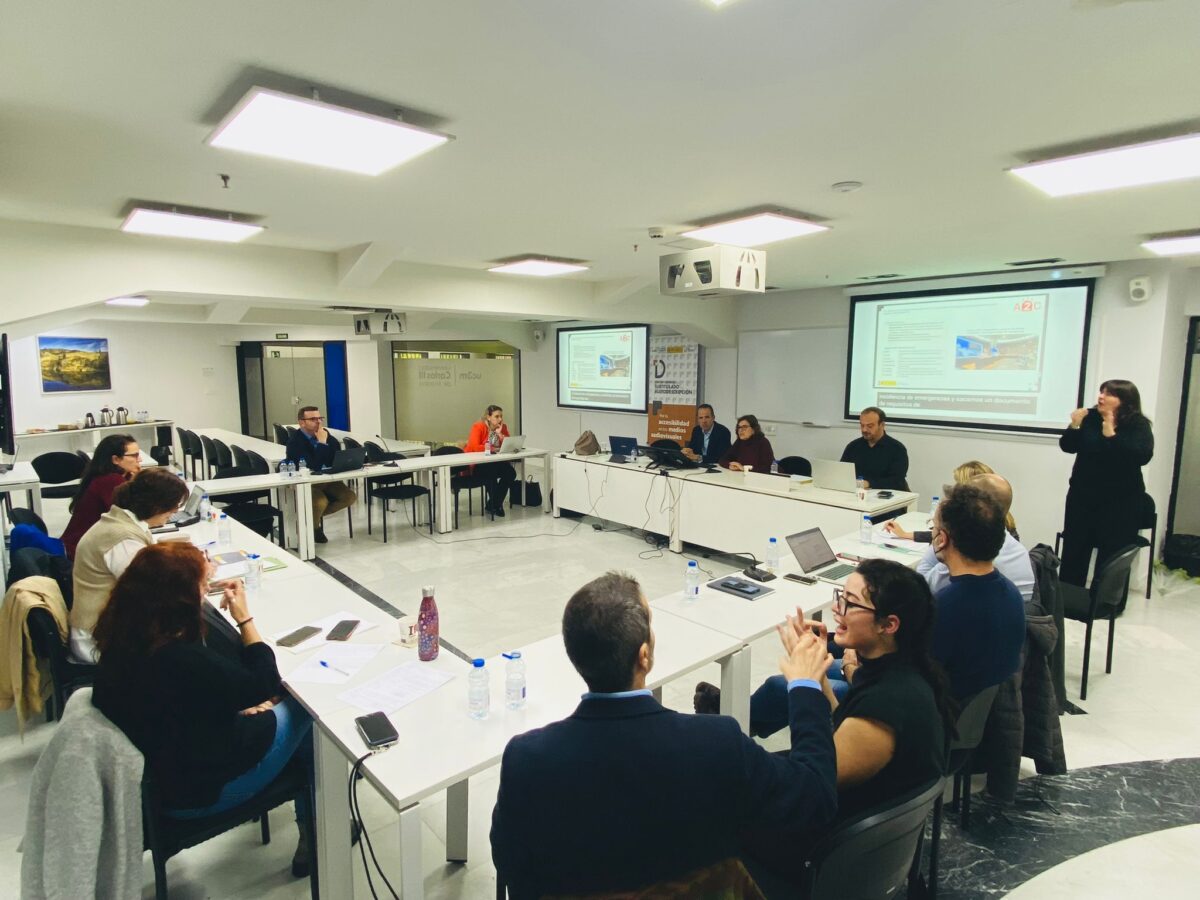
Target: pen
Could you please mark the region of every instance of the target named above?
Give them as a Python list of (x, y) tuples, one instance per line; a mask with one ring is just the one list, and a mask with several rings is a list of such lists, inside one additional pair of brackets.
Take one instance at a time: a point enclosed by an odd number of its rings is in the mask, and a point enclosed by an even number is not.
[(322, 667), (329, 669), (350, 678), (350, 673), (331, 664), (324, 660), (320, 660), (319, 662)]

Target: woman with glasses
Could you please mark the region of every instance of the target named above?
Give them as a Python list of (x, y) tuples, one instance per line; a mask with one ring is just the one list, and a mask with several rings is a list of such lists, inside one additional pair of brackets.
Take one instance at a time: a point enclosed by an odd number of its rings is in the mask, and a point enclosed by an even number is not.
[(85, 468), (75, 495), (70, 504), (71, 519), (61, 538), (69, 558), (74, 558), (76, 546), (86, 532), (112, 505), (113, 494), (117, 487), (138, 473), (141, 468), (139, 446), (130, 435), (108, 435), (99, 442), (91, 459)]
[[(481, 452), (498, 453), (505, 438), (510, 436), (507, 426), (504, 422), (504, 411), (499, 405), (488, 405), (481, 419), (472, 424), (464, 449), (468, 453)], [(471, 473), (484, 479), (487, 498), (486, 511), (494, 516), (505, 517), (504, 503), (516, 478), (516, 469), (506, 461), (475, 465)]]
[(775, 457), (770, 443), (764, 434), (757, 418), (753, 415), (745, 415), (738, 418), (736, 428), (736, 439), (731, 447), (719, 460), (719, 465), (732, 471), (741, 471), (752, 468), (756, 472), (769, 473)]

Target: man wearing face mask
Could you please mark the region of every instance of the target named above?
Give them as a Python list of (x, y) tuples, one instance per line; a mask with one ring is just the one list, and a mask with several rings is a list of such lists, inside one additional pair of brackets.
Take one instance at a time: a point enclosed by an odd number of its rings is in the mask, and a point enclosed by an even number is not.
[(932, 655), (945, 669), (954, 697), (961, 700), (1006, 680), (1019, 669), (1025, 634), (1025, 613), (1021, 593), (993, 564), (1005, 541), (1004, 510), (993, 494), (981, 487), (969, 484), (954, 487), (937, 507), (932, 528), (932, 550), (948, 570), (949, 580), (936, 594), (937, 614), (933, 635)]

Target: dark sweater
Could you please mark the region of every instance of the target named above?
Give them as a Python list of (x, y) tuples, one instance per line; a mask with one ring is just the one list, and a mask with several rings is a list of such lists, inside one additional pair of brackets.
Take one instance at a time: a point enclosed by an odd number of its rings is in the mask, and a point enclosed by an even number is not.
[(167, 809), (197, 809), (216, 802), (222, 786), (259, 763), (274, 739), (275, 719), (272, 715), (239, 716), (239, 711), (258, 704), (283, 692), (273, 650), (263, 641), (242, 649), (240, 664), (201, 644), (176, 641), (122, 667), (104, 655), (93, 691), (93, 703), (124, 732), (147, 759), (147, 765), (156, 777)]
[(1153, 458), (1154, 440), (1149, 421), (1144, 417), (1138, 416), (1118, 426), (1115, 435), (1109, 439), (1102, 434), (1102, 418), (1097, 410), (1089, 409), (1079, 429), (1065, 429), (1059, 441), (1061, 450), (1076, 456), (1070, 480), (1068, 507), (1089, 517), (1098, 517), (1112, 527), (1125, 531), (1135, 531), (1145, 489), (1141, 468)]
[(112, 496), (116, 488), (126, 480), (125, 472), (103, 474), (92, 480), (83, 494), (76, 498), (70, 521), (61, 538), (68, 557), (73, 558), (77, 544), (83, 536), (112, 506)]
[(873, 447), (862, 436), (846, 445), (840, 461), (853, 463), (857, 476), (867, 480), (870, 489), (909, 490), (906, 478), (909, 463), (906, 449), (902, 443), (885, 433)]
[(775, 459), (772, 447), (768, 439), (763, 435), (754, 435), (746, 440), (737, 439), (728, 451), (722, 455), (719, 461), (720, 466), (728, 468), (731, 462), (736, 462), (743, 466), (752, 466), (754, 472), (770, 473), (772, 463)]
[(290, 435), (285, 451), (287, 460), (296, 463), (302, 459), (306, 460), (310, 471), (317, 472), (331, 465), (335, 454), (341, 447), (339, 442), (332, 434), (328, 434), (326, 442), (322, 444), (314, 444), (302, 430), (298, 428)]
[(948, 584), (938, 592), (935, 599), (937, 607), (931, 655), (943, 665), (950, 682), (951, 691), (957, 699), (967, 698), (990, 686), (1003, 682), (1019, 670), (1025, 635), (1025, 615), (1024, 604), (1018, 589), (996, 569), (986, 575), (952, 575)]

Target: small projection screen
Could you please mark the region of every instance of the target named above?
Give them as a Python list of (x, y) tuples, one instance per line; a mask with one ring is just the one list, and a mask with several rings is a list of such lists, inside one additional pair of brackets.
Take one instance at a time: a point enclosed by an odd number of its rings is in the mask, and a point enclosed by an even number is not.
[(561, 407), (637, 413), (646, 413), (647, 402), (649, 339), (649, 326), (641, 324), (560, 328), (557, 333), (557, 405)]

